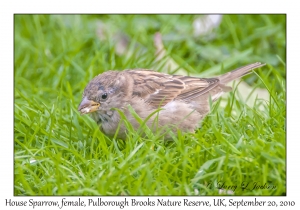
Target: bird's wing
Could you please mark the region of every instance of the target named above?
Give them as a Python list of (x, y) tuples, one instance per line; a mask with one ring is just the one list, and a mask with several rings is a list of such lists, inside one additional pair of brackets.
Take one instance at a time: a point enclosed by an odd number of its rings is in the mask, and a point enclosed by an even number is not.
[(157, 108), (165, 105), (169, 102), (173, 100), (179, 100), (188, 101), (206, 93), (215, 87), (219, 84), (219, 79), (215, 78), (206, 79), (184, 76), (170, 75), (157, 72), (149, 70), (131, 70), (128, 71), (133, 79), (134, 83), (133, 90), (133, 96), (142, 98), (148, 103)]
[(175, 78), (171, 75), (161, 73), (149, 70), (133, 70), (129, 72), (134, 81), (133, 90), (133, 96), (142, 98), (146, 102), (156, 108), (161, 107), (165, 105), (169, 102), (175, 99), (185, 88), (185, 83)]
[(209, 92), (209, 91), (213, 89), (219, 85), (220, 81), (218, 78), (200, 78), (185, 76), (173, 76), (185, 83), (186, 87), (186, 89), (181, 92), (177, 97), (177, 99), (185, 101), (189, 101), (194, 99)]

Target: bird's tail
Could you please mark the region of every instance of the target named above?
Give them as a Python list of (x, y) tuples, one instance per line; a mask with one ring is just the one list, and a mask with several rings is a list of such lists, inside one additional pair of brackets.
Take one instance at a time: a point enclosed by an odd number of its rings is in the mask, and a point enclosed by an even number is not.
[(266, 65), (259, 62), (257, 62), (255, 63), (246, 65), (246, 66), (241, 67), (229, 72), (222, 75), (217, 78), (219, 79), (221, 84), (226, 84), (232, 81), (248, 74), (252, 72), (250, 71), (263, 66)]

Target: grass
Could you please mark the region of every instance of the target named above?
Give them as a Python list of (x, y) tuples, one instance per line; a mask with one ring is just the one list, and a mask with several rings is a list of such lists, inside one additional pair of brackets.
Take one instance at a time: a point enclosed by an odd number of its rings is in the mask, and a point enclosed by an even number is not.
[[(221, 24), (210, 35), (193, 36), (193, 21), (201, 15), (15, 15), (14, 72), (15, 85), (14, 100), (14, 195), (220, 195), (219, 187), (225, 190), (237, 186), (233, 195), (286, 195), (286, 144), (285, 33), (285, 15), (224, 15)], [(165, 64), (171, 60), (176, 64), (174, 69), (168, 69), (173, 73), (182, 68), (188, 74), (212, 76), (252, 62), (261, 61), (268, 65), (243, 79), (255, 89), (259, 87), (268, 90), (270, 97), (266, 100), (256, 99), (254, 105), (249, 105), (239, 98), (239, 88), (229, 93), (222, 108), (220, 101), (212, 105), (212, 111), (203, 121), (195, 134), (183, 134), (179, 131), (173, 142), (165, 142), (152, 133), (143, 138), (139, 136), (137, 131), (131, 130), (131, 134), (125, 142), (117, 139), (110, 139), (100, 132), (95, 122), (88, 116), (81, 116), (77, 110), (85, 86), (89, 80), (100, 73), (110, 69), (147, 68), (165, 72)], [(162, 60), (156, 60), (153, 38), (158, 30), (162, 35), (166, 53)], [(256, 181), (260, 185), (275, 186), (275, 189), (252, 189)], [(124, 51), (118, 37), (123, 37), (126, 43)], [(247, 189), (242, 189), (248, 184)]]

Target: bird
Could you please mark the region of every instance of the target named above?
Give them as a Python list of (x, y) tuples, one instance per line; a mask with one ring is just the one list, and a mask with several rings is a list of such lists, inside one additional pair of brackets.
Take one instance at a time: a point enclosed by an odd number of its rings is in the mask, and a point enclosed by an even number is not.
[[(154, 132), (161, 132), (163, 136), (167, 136), (166, 139), (170, 138), (169, 132), (175, 133), (179, 130), (184, 133), (189, 132), (195, 132), (199, 127), (201, 120), (209, 113), (210, 109), (209, 101), (217, 101), (224, 93), (232, 90), (231, 86), (226, 86), (227, 83), (242, 77), (252, 72), (252, 70), (259, 68), (266, 64), (257, 62), (236, 69), (221, 75), (210, 78), (201, 78), (189, 76), (177, 75), (172, 75), (151, 70), (145, 69), (129, 69), (121, 71), (111, 70), (98, 75), (91, 80), (84, 89), (83, 96), (78, 108), (80, 115), (89, 114), (98, 125), (101, 131), (109, 137), (116, 137), (119, 139), (125, 140), (130, 133), (127, 128), (124, 121), (121, 117), (122, 112), (135, 131), (146, 124), (150, 130)], [(138, 115), (140, 119), (145, 120), (142, 124), (133, 113)]]

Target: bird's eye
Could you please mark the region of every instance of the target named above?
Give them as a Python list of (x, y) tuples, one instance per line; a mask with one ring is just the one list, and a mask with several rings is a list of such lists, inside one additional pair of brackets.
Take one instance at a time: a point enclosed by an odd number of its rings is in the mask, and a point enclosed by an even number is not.
[(101, 98), (104, 100), (107, 99), (107, 93), (103, 93), (105, 94), (102, 94)]

